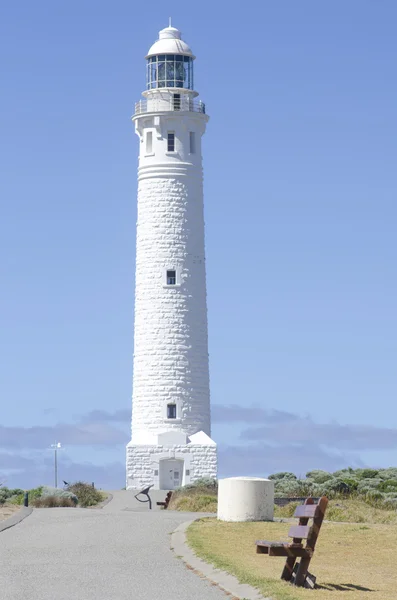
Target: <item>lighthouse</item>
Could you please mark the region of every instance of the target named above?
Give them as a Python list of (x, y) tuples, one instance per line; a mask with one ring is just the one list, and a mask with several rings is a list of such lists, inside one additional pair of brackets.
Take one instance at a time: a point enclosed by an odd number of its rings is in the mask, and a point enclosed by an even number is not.
[(194, 56), (188, 44), (182, 40), (181, 32), (171, 25), (159, 32), (159, 38), (151, 47), (146, 57), (146, 88), (132, 118), (139, 141), (138, 189), (137, 212), (132, 425), (131, 440), (127, 446), (127, 489), (135, 489), (150, 485), (157, 489), (171, 490), (205, 477), (217, 478), (217, 447), (211, 436), (207, 315), (203, 199), (203, 178), (201, 141), (209, 118), (205, 107), (194, 88)]

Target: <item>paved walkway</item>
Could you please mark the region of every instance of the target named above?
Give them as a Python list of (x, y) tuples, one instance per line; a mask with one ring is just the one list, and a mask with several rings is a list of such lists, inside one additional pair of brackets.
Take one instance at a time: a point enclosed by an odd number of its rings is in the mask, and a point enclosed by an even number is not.
[(182, 513), (154, 510), (150, 512), (147, 505), (139, 504), (130, 492), (116, 490), (112, 501), (102, 509), (37, 509), (18, 525), (0, 533), (0, 596), (2, 600), (13, 600), (20, 598), (41, 600), (227, 600), (227, 595), (187, 569), (170, 549), (170, 535), (179, 524), (194, 517), (191, 513)]

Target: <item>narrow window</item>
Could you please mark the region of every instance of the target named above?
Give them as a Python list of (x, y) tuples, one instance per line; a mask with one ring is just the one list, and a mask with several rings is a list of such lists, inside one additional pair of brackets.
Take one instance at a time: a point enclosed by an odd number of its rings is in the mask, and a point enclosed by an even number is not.
[(167, 143), (167, 148), (168, 152), (174, 152), (175, 150), (175, 134), (170, 132), (168, 132)]
[(152, 145), (153, 135), (151, 131), (148, 131), (146, 135), (146, 153), (151, 155), (153, 144)]
[(196, 145), (195, 132), (190, 132), (190, 154), (194, 154), (196, 151)]
[(176, 419), (176, 404), (172, 403), (167, 405), (167, 418), (170, 419)]
[(181, 106), (181, 95), (179, 94), (174, 94), (173, 97), (173, 109), (176, 111), (180, 110)]
[(167, 285), (175, 285), (176, 283), (176, 271), (174, 270), (167, 270)]

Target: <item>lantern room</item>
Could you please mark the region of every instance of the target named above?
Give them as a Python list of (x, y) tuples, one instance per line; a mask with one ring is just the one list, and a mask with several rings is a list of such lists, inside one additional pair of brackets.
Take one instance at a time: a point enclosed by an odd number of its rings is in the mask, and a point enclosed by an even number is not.
[(194, 90), (193, 69), (193, 64), (194, 56), (190, 48), (181, 38), (181, 32), (177, 29), (171, 26), (160, 31), (159, 38), (150, 49), (146, 57), (147, 61), (147, 90), (162, 88), (180, 88), (190, 90)]

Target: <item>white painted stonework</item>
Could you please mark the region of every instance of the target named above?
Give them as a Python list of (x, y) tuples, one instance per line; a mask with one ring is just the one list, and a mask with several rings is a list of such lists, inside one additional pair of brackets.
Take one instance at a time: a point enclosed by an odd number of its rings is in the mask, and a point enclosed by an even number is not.
[[(143, 94), (146, 99), (137, 103), (133, 120), (140, 143), (138, 175), (138, 216), (137, 220), (132, 435), (127, 448), (127, 488), (135, 489), (151, 484), (160, 489), (171, 489), (203, 477), (216, 477), (217, 468), (216, 445), (211, 439), (206, 290), (201, 140), (208, 120), (203, 103), (196, 99), (197, 93), (192, 89), (193, 55), (177, 29), (170, 27), (160, 32), (160, 38), (148, 53), (148, 69), (153, 69), (157, 80)], [(176, 79), (170, 83), (176, 86), (177, 73), (185, 73), (185, 84), (191, 87), (166, 87), (164, 82), (157, 82), (164, 71), (164, 55), (175, 61), (168, 72)], [(175, 281), (167, 281), (167, 271), (175, 272)], [(169, 149), (169, 134), (174, 135), (174, 148)]]
[(237, 522), (273, 520), (274, 514), (274, 482), (268, 479), (249, 477), (234, 477), (219, 480), (218, 487), (218, 519), (224, 521)]

